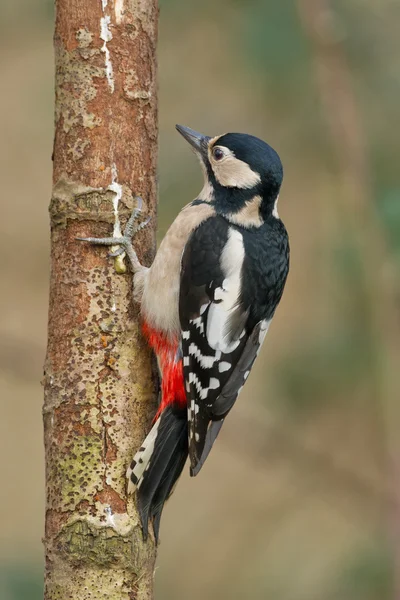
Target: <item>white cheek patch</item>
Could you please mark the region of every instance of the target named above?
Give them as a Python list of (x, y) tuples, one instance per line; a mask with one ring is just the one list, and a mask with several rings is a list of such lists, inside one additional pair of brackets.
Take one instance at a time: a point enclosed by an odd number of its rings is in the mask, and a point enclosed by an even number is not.
[(238, 159), (232, 154), (232, 153), (220, 162), (220, 164), (215, 160), (211, 162), (211, 165), (217, 180), (223, 187), (234, 187), (242, 189), (248, 189), (252, 188), (261, 181), (259, 173), (253, 171), (247, 163)]

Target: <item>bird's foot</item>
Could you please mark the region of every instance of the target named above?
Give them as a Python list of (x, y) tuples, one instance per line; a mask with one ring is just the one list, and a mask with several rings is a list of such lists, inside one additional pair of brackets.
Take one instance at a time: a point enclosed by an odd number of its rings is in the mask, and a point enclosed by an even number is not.
[(133, 211), (127, 223), (121, 236), (116, 236), (100, 238), (88, 237), (90, 238), (76, 238), (77, 240), (87, 242), (94, 245), (116, 246), (116, 249), (109, 253), (110, 257), (116, 258), (116, 270), (122, 273), (126, 271), (122, 258), (125, 254), (127, 255), (134, 273), (143, 268), (132, 245), (132, 240), (133, 236), (147, 225), (152, 217), (149, 217), (139, 224), (135, 224), (136, 219), (141, 212), (142, 206), (142, 200), (139, 196), (138, 201), (138, 205)]

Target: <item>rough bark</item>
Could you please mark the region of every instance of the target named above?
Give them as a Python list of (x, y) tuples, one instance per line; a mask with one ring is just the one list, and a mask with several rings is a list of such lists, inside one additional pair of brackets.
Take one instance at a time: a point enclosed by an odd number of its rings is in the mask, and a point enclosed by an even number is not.
[(157, 121), (156, 72), (157, 0), (56, 0), (55, 50), (56, 66), (56, 92), (53, 191), (50, 207), (51, 225), (51, 271), (48, 346), (45, 368), (44, 430), (46, 457), (45, 600), (109, 598), (114, 599), (151, 599), (155, 549), (153, 542), (143, 543), (134, 500), (126, 495), (125, 469), (143, 439), (154, 413), (156, 384), (151, 354), (140, 334), (138, 307), (132, 304), (132, 279), (128, 268), (125, 275), (122, 260), (110, 261), (104, 248), (96, 248), (76, 241), (75, 237), (108, 235), (123, 225), (136, 203), (135, 196), (143, 197), (143, 213), (152, 216), (151, 224), (136, 237), (134, 244), (143, 263), (150, 264), (155, 248)]

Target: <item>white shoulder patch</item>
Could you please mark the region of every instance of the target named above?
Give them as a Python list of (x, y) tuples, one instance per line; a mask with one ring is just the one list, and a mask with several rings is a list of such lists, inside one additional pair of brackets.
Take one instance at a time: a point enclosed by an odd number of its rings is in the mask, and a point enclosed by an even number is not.
[(245, 254), (242, 234), (235, 229), (230, 228), (228, 234), (228, 239), (221, 255), (221, 268), (225, 277), (222, 284), (222, 287), (215, 290), (215, 298), (220, 301), (217, 303), (212, 303), (209, 309), (206, 334), (209, 345), (214, 349), (226, 353), (232, 352), (239, 344), (239, 340), (231, 342), (228, 337), (229, 329), (229, 319), (230, 319), (239, 299), (241, 287), (242, 269)]

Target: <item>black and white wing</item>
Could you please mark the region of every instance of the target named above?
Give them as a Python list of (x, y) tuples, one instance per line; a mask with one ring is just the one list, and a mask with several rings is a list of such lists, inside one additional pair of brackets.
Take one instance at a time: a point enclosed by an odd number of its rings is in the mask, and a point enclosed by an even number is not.
[(204, 463), (219, 432), (225, 417), (232, 407), (251, 369), (268, 328), (269, 320), (264, 317), (255, 322), (250, 301), (243, 300), (243, 282), (246, 278), (246, 264), (243, 234), (220, 216), (209, 219), (193, 232), (187, 243), (182, 257), (180, 299), (180, 320), (182, 331), (182, 347), (185, 383), (188, 403), (189, 443), (189, 453), (191, 464), (191, 474), (196, 475)]

